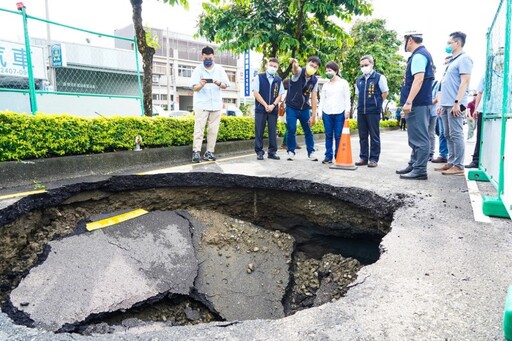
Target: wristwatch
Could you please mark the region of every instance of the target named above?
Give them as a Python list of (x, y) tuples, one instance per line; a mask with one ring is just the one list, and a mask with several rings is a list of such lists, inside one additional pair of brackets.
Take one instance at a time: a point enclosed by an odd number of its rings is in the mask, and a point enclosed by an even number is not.
[(460, 102), (457, 100), (454, 101), (455, 105), (456, 104)]

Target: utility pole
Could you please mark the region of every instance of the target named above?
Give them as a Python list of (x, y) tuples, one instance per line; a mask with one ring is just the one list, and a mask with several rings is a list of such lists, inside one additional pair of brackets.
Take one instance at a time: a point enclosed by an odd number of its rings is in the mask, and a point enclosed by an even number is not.
[(167, 26), (166, 33), (166, 45), (165, 43), (166, 49), (166, 78), (167, 98), (167, 110), (171, 112), (170, 88), (170, 82), (171, 78), (170, 73), (170, 58), (169, 51), (170, 47), (169, 42), (169, 29)]
[(48, 0), (45, 0), (45, 14), (47, 22), (46, 25), (47, 36), (48, 56), (48, 79), (54, 91), (56, 91), (57, 90), (55, 69), (52, 67), (51, 62), (51, 50), (52, 43), (51, 39), (50, 24), (48, 21), (50, 21)]

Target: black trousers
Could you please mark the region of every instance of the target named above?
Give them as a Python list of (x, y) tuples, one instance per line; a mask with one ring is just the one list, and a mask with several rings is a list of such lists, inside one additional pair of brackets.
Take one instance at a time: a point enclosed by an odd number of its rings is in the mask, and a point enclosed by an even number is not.
[(359, 154), (361, 160), (378, 162), (381, 150), (380, 141), (380, 130), (379, 126), (381, 114), (380, 113), (370, 114), (360, 114), (358, 113), (357, 117), (358, 129), (359, 133), (360, 151), (360, 156)]
[(268, 122), (268, 136), (269, 142), (268, 151), (268, 155), (275, 155), (277, 151), (277, 111), (276, 109), (276, 113), (255, 112), (255, 151), (257, 155), (264, 155), (263, 146), (263, 139), (265, 128)]
[(479, 161), (479, 156), (481, 140), (482, 119), (483, 114), (484, 113), (479, 113), (477, 121), (476, 134), (476, 141), (473, 156), (472, 161), (478, 163)]

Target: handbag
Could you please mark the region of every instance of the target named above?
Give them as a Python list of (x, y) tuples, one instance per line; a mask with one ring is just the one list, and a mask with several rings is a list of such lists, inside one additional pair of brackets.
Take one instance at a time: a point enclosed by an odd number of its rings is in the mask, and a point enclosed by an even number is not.
[(284, 116), (285, 114), (285, 106), (284, 102), (282, 102), (279, 104), (278, 111), (278, 116)]

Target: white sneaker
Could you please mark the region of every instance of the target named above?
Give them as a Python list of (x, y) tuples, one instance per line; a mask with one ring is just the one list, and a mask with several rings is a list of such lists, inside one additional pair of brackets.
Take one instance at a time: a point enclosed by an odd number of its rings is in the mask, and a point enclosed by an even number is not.
[(288, 155), (287, 160), (289, 161), (293, 161), (295, 156), (295, 153), (294, 153), (290, 151), (288, 151)]
[(308, 158), (312, 161), (318, 161), (318, 157), (316, 155), (314, 151), (310, 153)]

